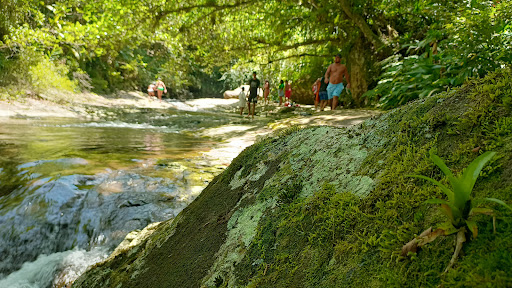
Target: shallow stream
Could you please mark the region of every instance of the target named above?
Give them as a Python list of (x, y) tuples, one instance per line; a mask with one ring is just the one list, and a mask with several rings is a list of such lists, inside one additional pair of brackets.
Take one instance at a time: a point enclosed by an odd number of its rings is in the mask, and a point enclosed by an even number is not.
[(212, 158), (203, 154), (215, 146), (220, 139), (202, 136), (203, 129), (218, 127), (232, 123), (233, 117), (217, 113), (145, 109), (123, 109), (111, 110), (91, 111), (95, 120), (81, 121), (70, 119), (0, 119), (0, 287), (44, 287), (61, 286), (72, 281), (90, 265), (104, 259), (124, 238), (129, 231), (143, 228), (148, 224), (173, 218), (196, 197), (211, 179), (225, 168)]

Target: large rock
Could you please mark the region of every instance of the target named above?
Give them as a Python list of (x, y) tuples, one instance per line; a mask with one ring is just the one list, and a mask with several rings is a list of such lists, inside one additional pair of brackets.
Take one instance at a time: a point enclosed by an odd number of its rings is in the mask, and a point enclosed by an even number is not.
[(223, 93), (223, 97), (226, 99), (234, 98), (238, 99), (239, 95), (242, 90), (242, 86), (245, 90), (244, 90), (247, 94), (249, 91), (250, 86), (248, 85), (243, 85), (233, 90), (227, 90)]
[(428, 175), (442, 180), (441, 174), (428, 158), (428, 151), (434, 148), (455, 172), (460, 171), (477, 156), (473, 151), (494, 150), (500, 155), (484, 170), (475, 187), (475, 195), (481, 197), (496, 197), (510, 203), (512, 199), (512, 118), (508, 101), (512, 96), (511, 71), (504, 71), (480, 80), (474, 80), (456, 91), (429, 97), (347, 129), (321, 127), (304, 129), (292, 128), (265, 139), (244, 150), (221, 175), (217, 176), (199, 196), (173, 220), (161, 223), (154, 233), (132, 249), (126, 250), (88, 271), (75, 282), (74, 287), (378, 287), (459, 286), (478, 287), (484, 280), (487, 286), (504, 287), (512, 283), (512, 264), (509, 260), (512, 255), (512, 221), (506, 211), (496, 207), (499, 213), (497, 234), (493, 234), (492, 221), (487, 218), (475, 218), (480, 228), (478, 238), (464, 245), (466, 255), (459, 259), (454, 270), (442, 274), (453, 253), (454, 238), (446, 238), (427, 245), (410, 259), (399, 258), (401, 246), (429, 226), (441, 225), (447, 220), (435, 206), (423, 204), (426, 199), (443, 196), (430, 183), (406, 176), (410, 174)]

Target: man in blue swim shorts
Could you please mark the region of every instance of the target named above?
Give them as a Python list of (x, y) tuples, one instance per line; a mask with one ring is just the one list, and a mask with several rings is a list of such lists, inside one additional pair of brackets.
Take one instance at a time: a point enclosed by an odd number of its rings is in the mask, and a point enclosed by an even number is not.
[(332, 101), (331, 110), (335, 110), (338, 104), (339, 98), (344, 88), (343, 81), (343, 77), (347, 82), (347, 89), (350, 89), (350, 79), (347, 68), (344, 64), (341, 64), (341, 54), (337, 54), (335, 57), (335, 62), (329, 66), (325, 74), (325, 83), (328, 83), (327, 89), (328, 99)]

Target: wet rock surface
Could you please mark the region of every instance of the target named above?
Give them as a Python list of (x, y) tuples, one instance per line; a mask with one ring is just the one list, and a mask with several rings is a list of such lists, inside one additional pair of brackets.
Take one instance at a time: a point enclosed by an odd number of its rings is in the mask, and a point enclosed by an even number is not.
[[(193, 199), (187, 197), (183, 190), (168, 179), (148, 177), (132, 173), (116, 172), (111, 174), (65, 176), (57, 179), (40, 179), (31, 186), (12, 193), (0, 202), (0, 230), (5, 232), (0, 234), (0, 252), (3, 256), (0, 262), (0, 273), (5, 275), (20, 268), (24, 262), (35, 260), (38, 255), (65, 251), (74, 248), (84, 249), (100, 245), (113, 248), (118, 245), (129, 231), (143, 228), (151, 223), (173, 218)], [(95, 188), (85, 189), (89, 186)]]

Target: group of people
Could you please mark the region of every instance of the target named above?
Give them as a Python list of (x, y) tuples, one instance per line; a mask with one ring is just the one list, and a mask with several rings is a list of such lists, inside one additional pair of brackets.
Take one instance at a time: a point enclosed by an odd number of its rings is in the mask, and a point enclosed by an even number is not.
[[(150, 98), (151, 98), (151, 96), (157, 96), (160, 102), (161, 102), (163, 93), (167, 93), (167, 90), (165, 85), (161, 78), (158, 78), (158, 80), (151, 83), (148, 87), (147, 91)], [(155, 94), (156, 91), (156, 95)]]
[(344, 88), (343, 79), (344, 77), (347, 82), (347, 89), (350, 89), (350, 77), (347, 68), (344, 64), (341, 64), (341, 54), (336, 54), (334, 63), (329, 66), (324, 76), (316, 80), (312, 87), (314, 98), (315, 110), (319, 107), (322, 112), (327, 105), (329, 105), (333, 111), (337, 108), (339, 102), (339, 98)]
[[(244, 87), (240, 88), (243, 90), (239, 94), (239, 101), (240, 115), (243, 115), (243, 111), (247, 103), (248, 111), (248, 117), (252, 117), (254, 120), (254, 113), (255, 109), (258, 99), (258, 90), (260, 87), (260, 80), (256, 77), (257, 73), (254, 71), (252, 77), (249, 81), (249, 93), (246, 92)], [(279, 105), (281, 106), (283, 103), (283, 95), (289, 103), (291, 96), (291, 86), (288, 82), (288, 80), (285, 81), (281, 80), (278, 89)], [(264, 103), (265, 105), (269, 102), (270, 88), (269, 80), (265, 80), (265, 85), (264, 83), (263, 90)]]
[[(334, 63), (330, 64), (325, 74), (322, 78), (318, 78), (313, 85), (312, 89), (315, 99), (315, 110), (319, 107), (322, 112), (328, 104), (331, 108), (331, 110), (335, 110), (338, 105), (340, 95), (344, 88), (343, 79), (347, 80), (347, 89), (350, 89), (350, 77), (346, 66), (341, 63), (341, 54), (336, 54)], [(254, 118), (255, 107), (258, 101), (258, 91), (260, 87), (260, 80), (256, 77), (257, 73), (253, 72), (252, 78), (249, 81), (249, 91), (248, 95), (243, 87), (239, 97), (239, 101), (240, 115), (243, 115), (243, 110), (247, 104), (248, 109), (248, 117)], [(150, 84), (147, 90), (149, 96), (157, 96), (161, 103), (163, 93), (167, 93), (167, 88), (160, 77), (158, 80)], [(279, 106), (283, 105), (283, 95), (287, 104), (290, 100), (292, 91), (291, 86), (288, 80), (285, 81), (281, 80), (278, 88)], [(268, 104), (270, 91), (270, 85), (268, 80), (266, 80), (263, 89), (264, 104)]]
[[(315, 109), (323, 111), (328, 104), (333, 111), (337, 108), (339, 102), (339, 98), (344, 88), (343, 80), (345, 79), (347, 83), (346, 89), (350, 89), (350, 77), (346, 66), (341, 63), (341, 54), (337, 54), (333, 63), (329, 65), (324, 76), (316, 80), (312, 87), (314, 97)], [(249, 93), (246, 93), (244, 86), (239, 95), (239, 103), (240, 115), (243, 115), (243, 111), (247, 104), (248, 110), (248, 117), (254, 118), (254, 113), (258, 98), (258, 90), (260, 87), (260, 81), (256, 76), (256, 72), (253, 72), (252, 78), (249, 81)], [(281, 80), (278, 88), (279, 106), (283, 105), (283, 96), (286, 103), (290, 103), (292, 90), (289, 82)], [(263, 94), (265, 105), (269, 101), (270, 87), (269, 81), (266, 79), (263, 89)]]

